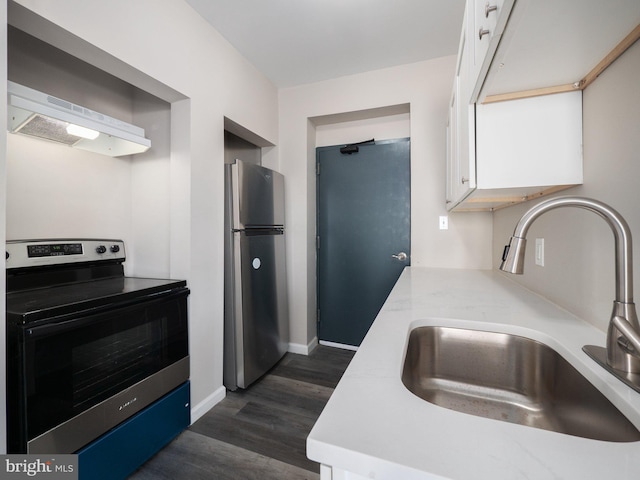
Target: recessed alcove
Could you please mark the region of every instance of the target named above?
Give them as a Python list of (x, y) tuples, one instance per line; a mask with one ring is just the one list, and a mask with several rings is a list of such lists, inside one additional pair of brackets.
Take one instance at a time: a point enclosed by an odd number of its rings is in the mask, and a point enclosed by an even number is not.
[[(48, 141), (7, 133), (7, 186), (6, 223), (7, 239), (66, 237), (115, 237), (125, 240), (127, 251), (126, 273), (154, 277), (170, 277), (175, 269), (186, 271), (187, 266), (172, 261), (171, 241), (177, 221), (189, 225), (189, 202), (174, 206), (176, 196), (187, 199), (189, 188), (189, 159), (183, 152), (188, 151), (189, 121), (179, 121), (189, 115), (188, 100), (185, 96), (120, 63), (103, 52), (17, 5), (10, 3), (7, 47), (9, 80), (143, 128), (152, 146), (146, 153), (115, 158), (75, 149)], [(181, 229), (181, 235), (188, 235), (188, 229)]]

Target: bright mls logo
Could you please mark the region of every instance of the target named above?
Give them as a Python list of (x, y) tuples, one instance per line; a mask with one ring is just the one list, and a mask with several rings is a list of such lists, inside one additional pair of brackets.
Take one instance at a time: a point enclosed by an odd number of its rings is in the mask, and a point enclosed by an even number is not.
[(11, 455), (1, 455), (2, 461), (0, 468), (0, 480), (9, 479), (35, 479), (58, 480), (78, 480), (78, 462), (77, 455), (23, 455), (9, 454)]

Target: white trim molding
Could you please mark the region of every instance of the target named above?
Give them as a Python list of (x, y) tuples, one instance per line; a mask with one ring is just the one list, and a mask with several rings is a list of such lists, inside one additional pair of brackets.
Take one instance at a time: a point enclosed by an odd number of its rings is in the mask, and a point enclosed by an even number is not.
[(332, 342), (326, 341), (320, 341), (319, 343), (324, 346), (329, 346), (329, 347), (345, 349), (346, 350), (357, 351), (359, 347), (357, 346), (350, 345)]
[(297, 354), (308, 355), (318, 346), (318, 340), (316, 336), (306, 345), (293, 343), (289, 343), (288, 352)]
[(195, 422), (226, 397), (226, 388), (223, 386), (221, 386), (210, 395), (197, 405), (192, 407), (191, 412), (191, 424), (195, 423)]

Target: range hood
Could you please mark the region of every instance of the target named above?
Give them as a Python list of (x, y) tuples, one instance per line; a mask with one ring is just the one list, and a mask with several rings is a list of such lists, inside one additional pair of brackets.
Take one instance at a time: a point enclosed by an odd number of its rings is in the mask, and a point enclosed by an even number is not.
[(114, 157), (142, 153), (149, 149), (151, 143), (144, 135), (144, 129), (86, 108), (13, 82), (8, 80), (8, 128), (10, 132), (37, 137), (85, 150)]

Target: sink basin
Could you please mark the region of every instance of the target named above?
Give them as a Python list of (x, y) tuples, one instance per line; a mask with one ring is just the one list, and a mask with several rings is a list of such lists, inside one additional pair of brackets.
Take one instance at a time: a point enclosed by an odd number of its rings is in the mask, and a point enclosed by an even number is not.
[(412, 393), (433, 404), (460, 412), (586, 438), (614, 442), (630, 442), (640, 440), (640, 433), (618, 409), (556, 351), (541, 343), (521, 336), (483, 331), (433, 326), (413, 328), (410, 334), (401, 380)]

